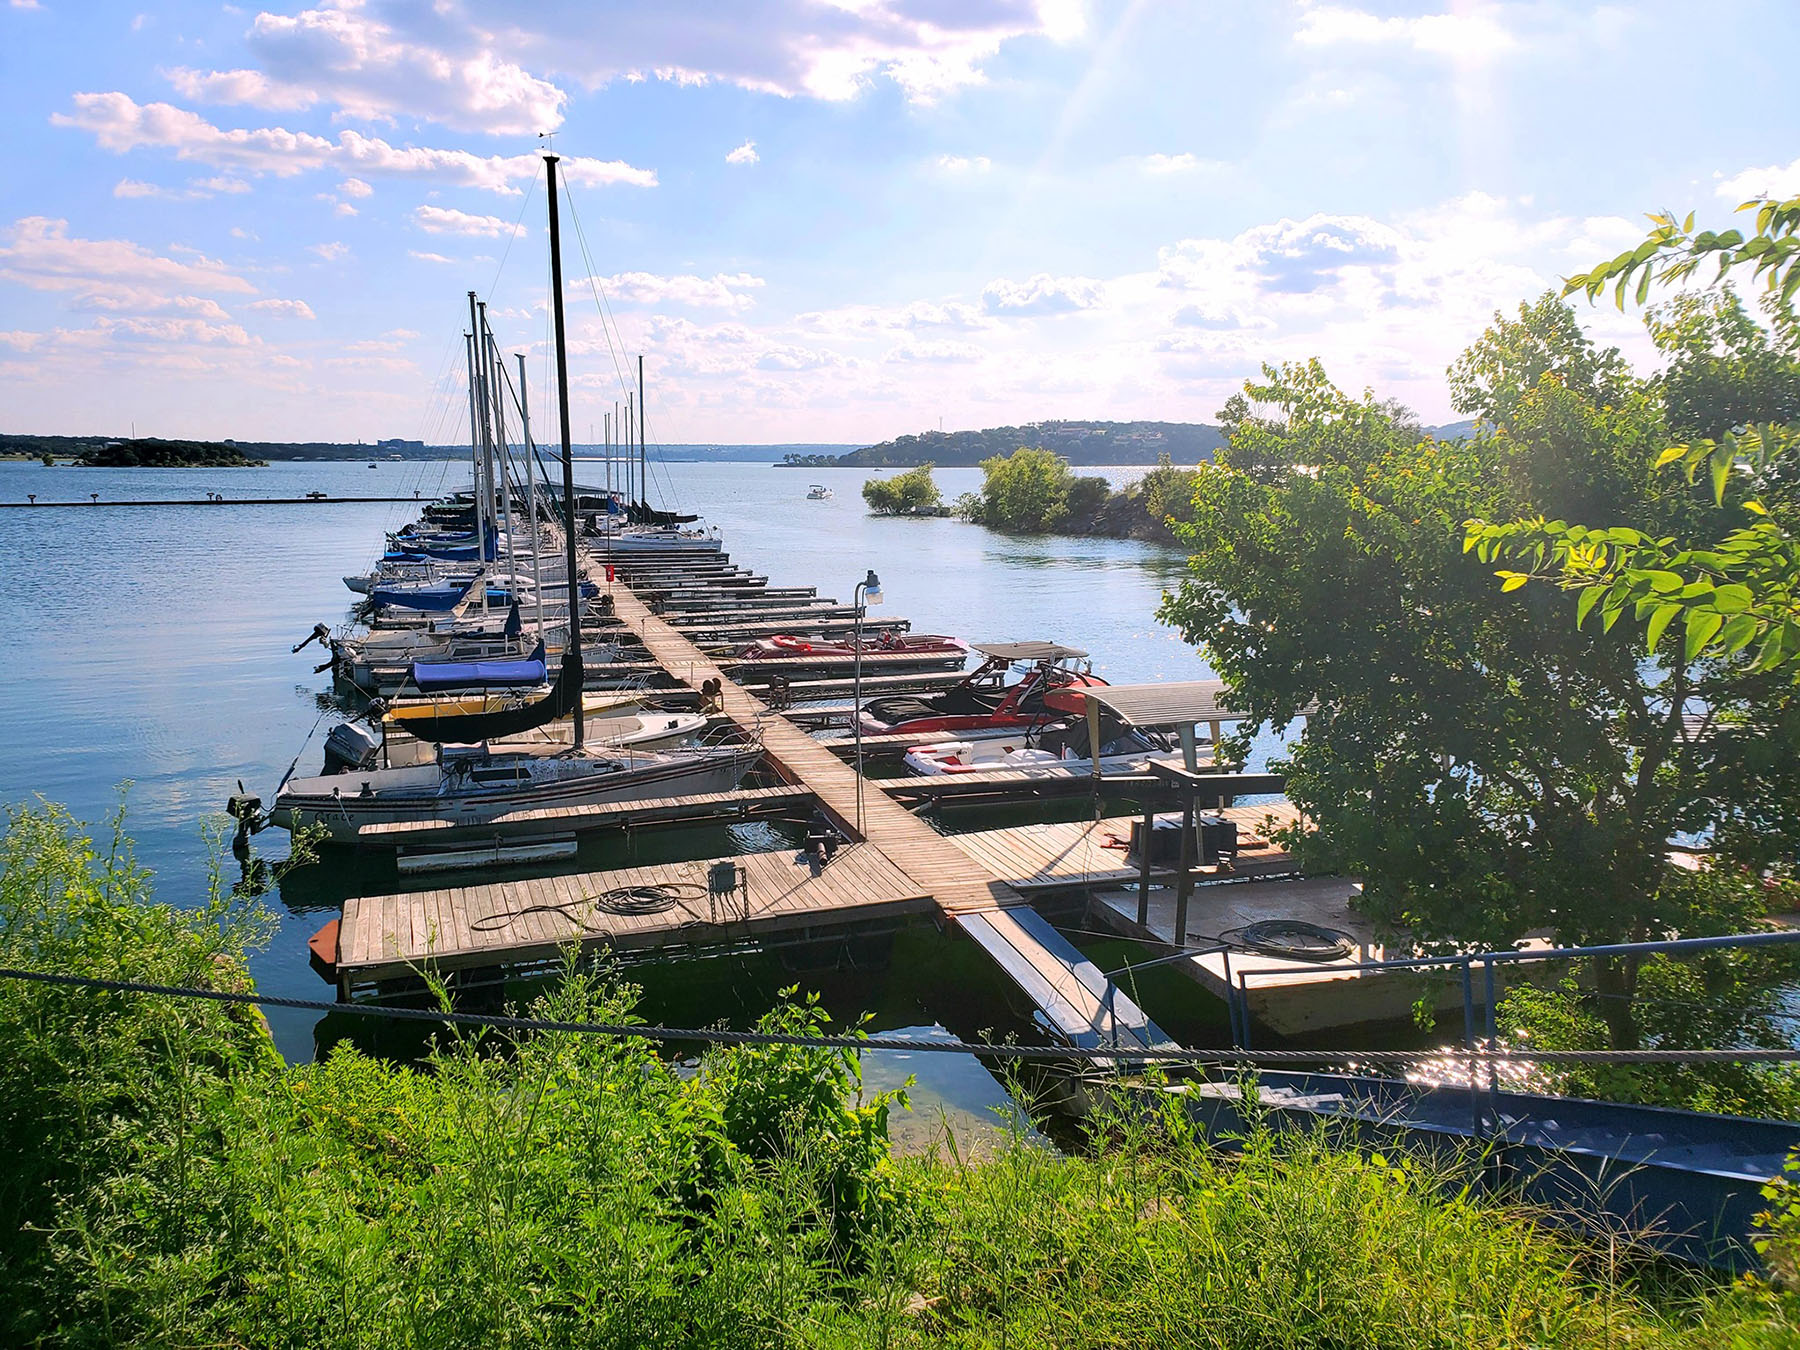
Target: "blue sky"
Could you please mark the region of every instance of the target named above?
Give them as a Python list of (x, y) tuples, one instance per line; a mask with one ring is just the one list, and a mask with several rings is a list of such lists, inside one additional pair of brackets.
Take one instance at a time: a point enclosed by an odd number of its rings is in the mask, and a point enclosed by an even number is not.
[[(1442, 371), (1490, 316), (1641, 237), (1639, 212), (1669, 205), (1720, 221), (1747, 195), (1800, 192), (1800, 121), (1787, 94), (1800, 7), (1784, 0), (1699, 12), (1690, 3), (1424, 3), (1042, 0), (542, 0), (530, 5), (374, 0), (276, 8), (0, 0), (0, 304), (1, 430), (289, 439), (458, 438), (466, 291), (488, 298), (505, 350), (525, 352), (542, 409), (547, 280), (539, 131), (552, 131), (572, 184), (565, 250), (578, 438), (621, 396), (613, 352), (647, 355), (653, 440), (870, 441), (943, 423), (951, 430), (1069, 416), (1206, 421), (1262, 362), (1320, 356), (1338, 383), (1403, 399), (1431, 421), (1450, 418)], [(1595, 310), (1594, 331), (1644, 358), (1636, 321)]]

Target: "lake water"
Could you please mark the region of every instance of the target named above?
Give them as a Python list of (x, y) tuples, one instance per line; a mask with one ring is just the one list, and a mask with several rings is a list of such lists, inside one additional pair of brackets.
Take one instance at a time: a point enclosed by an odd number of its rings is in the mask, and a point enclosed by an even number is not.
[[(164, 899), (182, 903), (203, 893), (208, 855), (201, 824), (217, 819), (238, 781), (267, 798), (298, 753), (302, 771), (316, 766), (333, 707), (318, 647), (289, 651), (317, 622), (340, 623), (352, 598), (340, 579), (371, 564), (386, 532), (414, 516), (411, 505), (333, 504), (323, 506), (114, 508), (0, 511), (0, 616), (11, 639), (0, 707), (9, 738), (0, 762), (0, 804), (42, 795), (97, 823), (130, 781), (128, 825)], [(814, 585), (845, 600), (868, 569), (882, 578), (887, 612), (911, 618), (915, 629), (983, 640), (1050, 638), (1092, 651), (1096, 672), (1113, 682), (1209, 678), (1199, 656), (1153, 616), (1162, 595), (1184, 572), (1178, 552), (1131, 541), (1013, 537), (948, 519), (871, 518), (859, 497), (866, 470), (788, 470), (753, 464), (671, 463), (653, 470), (653, 493), (720, 526), (733, 559), (770, 575), (773, 584)], [(987, 1031), (1030, 1035), (1028, 1013), (978, 954), (925, 928), (872, 954), (847, 951), (829, 970), (790, 970), (776, 957), (690, 962), (632, 972), (645, 986), (645, 1015), (689, 1025), (752, 1020), (790, 982), (818, 989), (837, 1014), (874, 1013), (873, 1027), (898, 1033), (971, 1036)], [(464, 463), (280, 463), (258, 470), (108, 470), (0, 462), (0, 500), (200, 498), (206, 496), (386, 495), (429, 498), (468, 481)], [(393, 889), (391, 874), (374, 880), (311, 869), (293, 875), (271, 899), (282, 926), (253, 969), (265, 992), (316, 998), (330, 995), (307, 966), (305, 940), (349, 893)], [(977, 1118), (1000, 1099), (992, 1078), (964, 1056), (870, 1055), (867, 1075), (877, 1086), (917, 1074), (919, 1107), (903, 1131)], [(582, 865), (607, 866), (654, 857), (701, 857), (782, 841), (764, 825), (584, 850)], [(1174, 976), (1151, 1009), (1176, 1034), (1217, 1035), (1223, 1013)], [(303, 1059), (345, 1030), (307, 1014), (275, 1011), (270, 1018), (284, 1054)], [(948, 500), (979, 485), (979, 469), (942, 469), (935, 474)], [(1095, 958), (1116, 965), (1131, 957), (1123, 944), (1100, 944)], [(830, 484), (833, 500), (805, 501), (810, 482)], [(1144, 471), (1097, 469), (1118, 486)], [(577, 467), (578, 481), (604, 480), (596, 464)]]

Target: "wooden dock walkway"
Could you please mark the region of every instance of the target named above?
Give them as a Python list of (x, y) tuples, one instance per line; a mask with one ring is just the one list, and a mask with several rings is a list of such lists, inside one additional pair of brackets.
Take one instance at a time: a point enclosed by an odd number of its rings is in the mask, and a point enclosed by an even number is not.
[[(444, 971), (554, 964), (565, 944), (632, 950), (685, 944), (710, 945), (820, 927), (853, 912), (860, 921), (931, 912), (933, 898), (878, 848), (865, 844), (845, 847), (823, 868), (790, 851), (347, 899), (339, 931), (337, 963), (340, 980), (360, 984), (405, 977), (428, 965)], [(720, 863), (743, 869), (742, 889), (728, 895), (709, 890), (709, 871)], [(666, 906), (644, 912), (631, 893), (666, 887)]]

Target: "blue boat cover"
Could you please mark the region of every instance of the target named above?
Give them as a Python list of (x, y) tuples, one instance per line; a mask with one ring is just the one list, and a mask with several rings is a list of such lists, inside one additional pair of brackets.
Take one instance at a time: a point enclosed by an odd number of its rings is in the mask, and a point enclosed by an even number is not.
[(413, 586), (397, 585), (372, 587), (370, 599), (378, 606), (401, 606), (428, 612), (445, 612), (454, 609), (463, 599), (473, 583), (452, 584), (437, 583), (428, 585)]
[(545, 683), (548, 677), (544, 648), (542, 642), (528, 659), (443, 663), (414, 662), (412, 668), (412, 680), (422, 692), (437, 692), (458, 689), (478, 689), (528, 687)]

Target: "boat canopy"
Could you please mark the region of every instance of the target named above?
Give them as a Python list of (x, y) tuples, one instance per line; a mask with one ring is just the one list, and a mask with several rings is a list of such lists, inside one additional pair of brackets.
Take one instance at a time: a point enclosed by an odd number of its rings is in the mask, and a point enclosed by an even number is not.
[(1045, 707), (1064, 713), (1085, 714), (1088, 699), (1108, 710), (1125, 723), (1138, 727), (1160, 727), (1218, 721), (1242, 721), (1245, 715), (1223, 704), (1227, 688), (1222, 680), (1146, 684), (1073, 687), (1048, 691), (1044, 696)]
[(411, 669), (412, 681), (423, 692), (436, 692), (457, 689), (476, 689), (529, 687), (543, 684), (548, 676), (544, 648), (541, 642), (530, 657), (525, 659), (464, 662), (414, 662)]
[[(557, 682), (545, 697), (514, 707), (478, 712), (458, 712), (451, 709), (409, 708), (404, 718), (387, 717), (417, 739), (429, 742), (463, 744), (520, 734), (569, 715), (582, 697), (584, 673), (580, 658), (571, 650), (564, 651)], [(488, 666), (535, 665), (541, 674), (545, 669), (541, 656), (536, 662), (474, 663)], [(414, 664), (415, 680), (420, 668)]]
[(989, 658), (1011, 662), (1039, 662), (1086, 658), (1089, 652), (1048, 641), (1024, 641), (1007, 643), (971, 643), (972, 649)]

